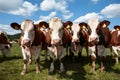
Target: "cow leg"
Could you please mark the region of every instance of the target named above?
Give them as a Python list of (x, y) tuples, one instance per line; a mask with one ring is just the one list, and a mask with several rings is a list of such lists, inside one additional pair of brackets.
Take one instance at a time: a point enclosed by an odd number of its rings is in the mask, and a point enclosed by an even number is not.
[(21, 75), (25, 75), (27, 71), (27, 56), (23, 47), (22, 48), (22, 52), (24, 63), (23, 69), (21, 73)]
[(64, 63), (63, 65), (64, 57), (64, 53), (66, 49), (64, 49), (61, 53), (60, 58), (59, 56), (60, 66), (60, 72), (63, 73), (65, 72)]
[(112, 46), (113, 51), (114, 51), (115, 63), (118, 64), (118, 53), (116, 47)]
[(41, 48), (38, 48), (38, 51), (36, 52), (36, 56), (35, 60), (36, 64), (36, 73), (40, 73), (40, 67), (39, 63), (40, 57)]
[(104, 48), (102, 53), (101, 60), (101, 72), (105, 71), (105, 62), (106, 58), (107, 48)]
[(49, 74), (53, 74), (54, 72), (54, 68), (55, 56), (53, 53), (54, 52), (51, 52), (51, 48), (49, 48), (50, 50), (48, 50), (48, 52), (52, 61), (51, 61)]
[(46, 48), (45, 53), (45, 61), (48, 61), (47, 57), (48, 55), (48, 50)]
[(87, 45), (85, 45), (86, 52), (87, 54), (87, 58), (89, 55), (89, 50)]
[(90, 51), (92, 63), (91, 67), (92, 65), (92, 71), (96, 70), (95, 69), (95, 62), (96, 58), (95, 51), (95, 46), (91, 47), (90, 46)]
[(81, 45), (78, 53), (79, 62), (82, 56), (82, 49), (83, 47)]

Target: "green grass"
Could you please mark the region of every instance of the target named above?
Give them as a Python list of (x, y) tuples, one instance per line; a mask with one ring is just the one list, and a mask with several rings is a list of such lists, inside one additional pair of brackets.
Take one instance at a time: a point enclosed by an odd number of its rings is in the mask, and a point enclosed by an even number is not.
[[(83, 56), (80, 62), (75, 61), (75, 63), (71, 64), (70, 65), (69, 60), (65, 60), (65, 67), (67, 71), (65, 72), (67, 73), (61, 74), (59, 71), (59, 63), (60, 62), (56, 61), (55, 68), (56, 69), (55, 74), (51, 75), (49, 75), (49, 71), (50, 61), (49, 59), (46, 63), (44, 60), (44, 52), (41, 53), (40, 58), (41, 58), (40, 63), (41, 69), (41, 73), (37, 74), (36, 75), (34, 60), (33, 60), (32, 64), (28, 66), (28, 70), (27, 74), (23, 76), (21, 75), (20, 74), (23, 66), (23, 62), (21, 50), (18, 44), (13, 44), (13, 47), (10, 49), (12, 49), (11, 54), (7, 55), (8, 56), (6, 58), (3, 58), (0, 52), (0, 80), (120, 80), (120, 63), (116, 65), (115, 66), (114, 62), (115, 64), (114, 59), (110, 54), (107, 55), (106, 64), (106, 72), (101, 73), (99, 67), (100, 69), (100, 65), (99, 59), (97, 59), (96, 64), (96, 71), (92, 73), (90, 73), (90, 69), (91, 69), (90, 65), (91, 65), (90, 57), (87, 57), (86, 54), (85, 50), (83, 50)], [(108, 53), (110, 53), (109, 51), (108, 49)]]

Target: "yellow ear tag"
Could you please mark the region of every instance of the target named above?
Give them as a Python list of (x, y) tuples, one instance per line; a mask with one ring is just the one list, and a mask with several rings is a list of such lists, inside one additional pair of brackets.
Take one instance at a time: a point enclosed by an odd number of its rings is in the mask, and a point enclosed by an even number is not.
[(106, 26), (106, 24), (102, 24), (104, 25), (101, 27), (105, 28)]
[(70, 25), (66, 25), (68, 26), (65, 28), (70, 29)]
[(119, 28), (115, 29), (119, 31)]
[(13, 27), (17, 30), (20, 28), (17, 26)]
[(42, 27), (42, 28), (46, 28), (43, 24)]
[(66, 29), (69, 31), (70, 31), (70, 29)]
[(82, 30), (85, 31), (86, 31), (86, 26), (82, 26)]

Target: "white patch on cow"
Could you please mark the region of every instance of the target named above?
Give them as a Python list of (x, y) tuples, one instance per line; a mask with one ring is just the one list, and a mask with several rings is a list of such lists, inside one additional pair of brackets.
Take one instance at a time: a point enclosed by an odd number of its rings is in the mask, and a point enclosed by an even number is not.
[(112, 46), (112, 48), (114, 52), (114, 55), (115, 53), (118, 57), (118, 51), (120, 51), (120, 46)]
[(25, 40), (30, 40), (31, 45), (33, 41), (35, 36), (34, 27), (33, 21), (31, 20), (26, 20), (22, 22), (21, 25), (22, 35), (23, 33), (22, 38), (23, 36), (22, 41), (22, 43), (20, 44), (24, 44), (23, 40), (24, 41)]
[(106, 57), (106, 54), (107, 50), (105, 49), (108, 49), (103, 46), (105, 45), (98, 45), (97, 48), (98, 52), (98, 56), (102, 56)]
[(120, 35), (120, 31), (119, 29), (117, 37), (119, 37)]
[(79, 34), (80, 28), (79, 24), (73, 23), (73, 25), (71, 27), (72, 33), (73, 31), (72, 42), (80, 40), (79, 39)]
[(96, 30), (99, 23), (100, 22), (98, 18), (93, 18), (88, 21), (88, 25), (90, 26), (92, 32), (91, 33), (89, 37), (89, 40), (88, 41), (90, 42), (96, 39), (97, 37), (97, 40), (99, 36), (97, 35)]
[(96, 59), (95, 50), (96, 52), (95, 47), (96, 46), (91, 46), (93, 47), (89, 47), (90, 53), (90, 55), (95, 57)]
[(51, 35), (50, 33), (51, 39), (51, 44), (55, 43), (54, 42), (54, 40), (62, 40), (63, 32), (63, 24), (61, 19), (56, 17), (52, 18), (49, 22), (49, 27), (51, 31)]

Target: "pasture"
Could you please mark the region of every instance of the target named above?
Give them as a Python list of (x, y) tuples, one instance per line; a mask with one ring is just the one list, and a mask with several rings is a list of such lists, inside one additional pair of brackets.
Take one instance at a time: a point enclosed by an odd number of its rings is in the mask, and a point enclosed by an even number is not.
[[(23, 66), (23, 62), (21, 50), (18, 44), (13, 44), (12, 48), (11, 49), (11, 53), (9, 56), (8, 54), (6, 58), (3, 58), (0, 52), (0, 80), (120, 80), (120, 61), (119, 64), (115, 65), (114, 57), (112, 56), (111, 55), (109, 50), (108, 48), (108, 52), (106, 62), (106, 72), (102, 72), (101, 74), (99, 67), (100, 69), (100, 64), (99, 59), (97, 59), (96, 64), (96, 71), (92, 72), (90, 72), (91, 66), (90, 67), (91, 63), (90, 57), (88, 57), (86, 56), (86, 52), (87, 51), (83, 50), (82, 57), (80, 62), (76, 61), (72, 64), (69, 63), (69, 60), (65, 60), (64, 65), (65, 63), (65, 69), (68, 70), (64, 74), (59, 72), (59, 63), (60, 62), (56, 61), (55, 68), (56, 69), (55, 74), (51, 75), (49, 75), (50, 60), (49, 56), (47, 62), (45, 62), (44, 56), (44, 52), (41, 53), (40, 57), (40, 61), (41, 73), (37, 74), (36, 75), (35, 66), (35, 61), (33, 60), (31, 65), (28, 66), (27, 74), (23, 76), (21, 75), (20, 74)], [(76, 56), (75, 54), (76, 58), (77, 58), (77, 53)]]

